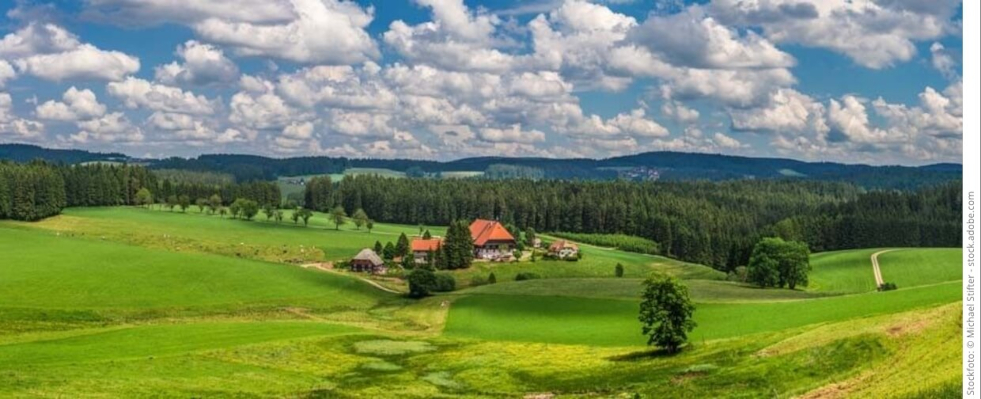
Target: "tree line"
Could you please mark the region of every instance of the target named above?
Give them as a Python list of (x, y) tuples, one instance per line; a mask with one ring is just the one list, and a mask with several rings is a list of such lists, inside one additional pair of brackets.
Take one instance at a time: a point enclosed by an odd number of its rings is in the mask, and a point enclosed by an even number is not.
[(184, 208), (192, 201), (214, 197), (223, 199), (220, 205), (230, 205), (237, 199), (254, 201), (260, 208), (279, 207), (281, 200), (280, 188), (273, 182), (261, 182), (213, 184), (174, 182), (170, 179), (161, 179), (148, 169), (139, 165), (92, 163), (77, 165), (53, 164), (42, 161), (34, 161), (29, 163), (0, 162), (0, 219), (33, 221), (59, 214), (63, 208), (75, 206), (100, 206), (170, 204)]
[(728, 271), (748, 263), (753, 247), (761, 238), (773, 236), (807, 243), (812, 251), (889, 246), (958, 246), (960, 242), (960, 183), (955, 181), (914, 191), (869, 191), (848, 183), (792, 180), (750, 180), (719, 182), (628, 182), (577, 181), (397, 179), (366, 175), (347, 177), (336, 184), (325, 178), (310, 179), (306, 187), (304, 206), (324, 212), (339, 206), (347, 210), (362, 209), (376, 221), (409, 224), (448, 225), (455, 220), (479, 218), (496, 219), (524, 230), (530, 227), (537, 231), (633, 235), (655, 241), (662, 254)]
[(0, 219), (10, 219), (30, 221), (39, 220), (59, 213), (66, 203), (65, 186), (63, 178), (56, 170), (43, 163), (17, 164), (2, 162), (0, 166)]

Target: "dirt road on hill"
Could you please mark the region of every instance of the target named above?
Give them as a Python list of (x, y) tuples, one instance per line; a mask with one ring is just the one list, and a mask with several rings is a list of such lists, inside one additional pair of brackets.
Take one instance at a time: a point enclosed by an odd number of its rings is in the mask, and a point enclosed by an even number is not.
[(884, 282), (881, 273), (878, 261), (878, 256), (884, 253), (894, 251), (893, 248), (889, 250), (885, 250), (877, 252), (871, 255), (871, 260), (873, 268), (874, 275), (876, 282), (877, 288), (882, 286)]

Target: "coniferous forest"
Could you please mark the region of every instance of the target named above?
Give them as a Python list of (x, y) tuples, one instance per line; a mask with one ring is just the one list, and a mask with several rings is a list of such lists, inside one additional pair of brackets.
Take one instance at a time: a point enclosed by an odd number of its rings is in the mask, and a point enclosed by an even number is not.
[(578, 181), (393, 179), (373, 176), (359, 176), (332, 183), (326, 178), (312, 179), (307, 185), (305, 206), (323, 212), (339, 205), (350, 211), (363, 208), (374, 220), (395, 223), (445, 225), (456, 219), (492, 218), (522, 229), (531, 227), (540, 232), (627, 234), (651, 239), (658, 243), (663, 254), (687, 261), (706, 264), (725, 270), (746, 264), (753, 246), (761, 237), (774, 236), (807, 242), (813, 251), (871, 247), (906, 246), (951, 247), (960, 244), (959, 213), (961, 193), (960, 181), (955, 181), (913, 191), (866, 190), (847, 183), (783, 180), (748, 180), (721, 182), (624, 182)]
[(143, 166), (102, 164), (70, 165), (57, 165), (39, 161), (25, 164), (0, 162), (0, 219), (35, 221), (58, 214), (64, 207), (91, 206), (138, 205), (137, 194), (142, 188), (147, 188), (152, 193), (154, 202), (163, 203), (167, 198), (185, 196), (192, 199), (206, 198), (218, 193), (225, 206), (238, 198), (253, 200), (261, 205), (277, 206), (281, 200), (278, 186), (271, 182), (261, 182), (213, 184), (193, 183), (161, 178)]

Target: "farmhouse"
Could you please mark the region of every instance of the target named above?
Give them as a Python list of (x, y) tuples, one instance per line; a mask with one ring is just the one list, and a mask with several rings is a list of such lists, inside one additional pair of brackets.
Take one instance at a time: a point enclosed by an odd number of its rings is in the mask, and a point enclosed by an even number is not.
[(416, 264), (424, 264), (428, 262), (429, 253), (433, 253), (439, 249), (442, 244), (442, 238), (436, 238), (426, 239), (420, 238), (414, 238), (411, 242), (411, 250)]
[(576, 256), (578, 254), (579, 250), (578, 246), (574, 243), (566, 240), (558, 240), (550, 245), (548, 251), (550, 255), (556, 256), (560, 258), (567, 258)]
[(511, 258), (516, 245), (516, 240), (499, 222), (490, 220), (477, 219), (470, 226), (470, 230), (474, 245), (474, 254), (477, 259), (501, 260)]
[(366, 272), (374, 274), (384, 274), (387, 270), (382, 259), (373, 251), (371, 249), (365, 248), (358, 253), (350, 262), (350, 267), (351, 271), (360, 272)]

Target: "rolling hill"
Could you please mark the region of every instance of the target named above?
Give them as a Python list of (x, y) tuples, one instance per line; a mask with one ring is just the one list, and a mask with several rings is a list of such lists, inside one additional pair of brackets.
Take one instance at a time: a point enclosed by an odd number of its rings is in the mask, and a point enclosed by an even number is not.
[(98, 161), (120, 161), (145, 163), (154, 168), (219, 172), (233, 175), (239, 180), (274, 180), (280, 177), (326, 174), (342, 174), (353, 168), (383, 169), (401, 173), (413, 169), (432, 174), (446, 172), (450, 174), (463, 172), (477, 174), (493, 167), (512, 166), (538, 171), (547, 179), (583, 179), (606, 180), (621, 178), (640, 179), (686, 180), (783, 179), (789, 178), (849, 182), (869, 188), (910, 189), (960, 179), (962, 167), (956, 164), (940, 164), (921, 166), (876, 166), (827, 162), (809, 162), (778, 158), (757, 158), (727, 155), (662, 151), (602, 159), (580, 159), (477, 157), (446, 161), (399, 159), (361, 159), (322, 157), (270, 158), (256, 155), (208, 154), (192, 158), (138, 159), (119, 154), (101, 154), (78, 150), (56, 150), (21, 144), (0, 144), (0, 158), (23, 162), (39, 158), (55, 162), (74, 163)]

